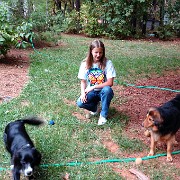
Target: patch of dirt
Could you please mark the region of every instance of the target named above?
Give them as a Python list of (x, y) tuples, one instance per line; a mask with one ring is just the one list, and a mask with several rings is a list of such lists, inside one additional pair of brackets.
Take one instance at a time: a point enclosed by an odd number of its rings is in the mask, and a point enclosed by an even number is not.
[[(33, 52), (33, 48), (28, 48), (26, 49), (12, 49), (8, 52), (6, 57), (0, 55), (0, 88), (1, 86), (0, 93), (0, 104), (4, 101), (8, 101), (18, 96), (28, 81), (29, 80), (28, 73), (29, 63), (30, 65), (29, 58), (29, 54)], [(35, 42), (34, 45), (36, 49), (45, 48), (56, 48), (60, 46), (64, 46), (64, 44), (55, 44), (44, 42)]]
[(3, 101), (8, 101), (13, 98), (17, 97), (21, 92), (21, 91), (28, 81), (28, 73), (29, 63), (29, 59), (28, 55), (32, 51), (12, 49), (8, 54), (6, 58), (2, 57), (0, 60), (0, 88), (1, 86), (0, 95), (0, 103)]
[[(144, 88), (139, 88), (135, 87), (115, 85), (113, 88), (115, 94), (118, 98), (119, 104), (117, 102), (110, 104), (119, 112), (129, 114), (130, 120), (123, 133), (132, 139), (136, 138), (142, 140), (149, 148), (150, 142), (150, 138), (145, 137), (144, 133), (144, 129), (141, 124), (146, 115), (148, 108), (152, 106), (157, 106), (161, 105), (174, 97), (178, 93), (175, 92), (163, 90)], [(0, 95), (0, 103), (7, 101), (18, 96), (28, 81), (28, 69), (30, 64), (28, 55), (34, 50), (31, 49), (21, 50), (13, 49), (8, 53), (7, 59), (0, 59), (0, 88), (1, 86)], [(167, 88), (175, 90), (180, 90), (180, 68), (179, 70), (170, 72), (165, 72), (163, 76), (153, 76), (150, 78), (135, 82), (137, 86), (155, 86), (163, 88)], [(111, 131), (101, 132), (102, 138), (102, 144), (111, 152), (122, 156), (122, 152), (120, 152), (119, 147), (111, 138)], [(127, 179), (138, 179), (133, 175), (127, 170), (123, 170), (118, 168), (118, 164), (114, 163), (110, 165), (114, 170), (116, 172)], [(173, 163), (168, 163), (172, 166), (175, 166), (180, 169), (180, 158), (179, 154), (177, 155), (173, 155)], [(147, 156), (147, 152), (142, 152), (134, 154), (125, 154), (123, 151), (123, 157), (142, 157)], [(180, 150), (180, 131), (178, 131), (176, 138), (178, 144), (174, 147), (173, 151)], [(82, 114), (78, 112), (74, 112), (74, 116), (83, 121), (88, 121)], [(163, 143), (158, 145), (158, 151), (166, 152), (166, 147)], [(162, 163), (166, 163), (165, 161), (166, 157), (161, 157), (157, 160)], [(75, 105), (76, 104), (65, 99), (67, 104)], [(126, 98), (126, 102), (121, 102), (121, 97), (122, 99)], [(170, 42), (176, 44), (180, 42)]]

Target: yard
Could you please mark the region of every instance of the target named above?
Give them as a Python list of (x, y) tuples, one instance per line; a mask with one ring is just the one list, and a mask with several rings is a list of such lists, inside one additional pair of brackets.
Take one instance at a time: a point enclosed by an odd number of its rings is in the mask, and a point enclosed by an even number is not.
[[(127, 41), (102, 39), (105, 44), (107, 52), (107, 57), (113, 61), (117, 72), (117, 76), (113, 88), (115, 96), (111, 105), (108, 123), (102, 127), (97, 127), (97, 117), (90, 120), (85, 119), (84, 111), (77, 108), (75, 103), (80, 91), (79, 89), (80, 85), (77, 76), (79, 66), (81, 61), (85, 56), (88, 46), (92, 39), (78, 36), (63, 35), (58, 46), (54, 47), (42, 47), (33, 51), (32, 49), (24, 50), (11, 50), (8, 59), (4, 60), (0, 63), (0, 73), (1, 77), (0, 82), (1, 89), (0, 93), (1, 137), (2, 138), (5, 125), (10, 121), (29, 115), (35, 114), (43, 118), (47, 123), (44, 127), (37, 128), (31, 127), (27, 128), (38, 149), (42, 152), (43, 156), (42, 164), (49, 164), (48, 168), (39, 167), (36, 175), (38, 179), (82, 179), (138, 179), (137, 175), (130, 172), (132, 168), (144, 174), (151, 179), (180, 179), (180, 154), (173, 155), (173, 163), (166, 162), (165, 156), (144, 161), (141, 165), (137, 165), (133, 162), (108, 163), (87, 165), (86, 162), (93, 162), (106, 159), (134, 158), (147, 156), (149, 149), (150, 139), (144, 136), (144, 129), (141, 124), (146, 114), (148, 108), (152, 106), (158, 106), (174, 97), (180, 89), (180, 51), (180, 40), (164, 42), (162, 41), (145, 40)], [(4, 171), (0, 171), (0, 179), (10, 179), (9, 160), (9, 155), (4, 148), (3, 143), (0, 144), (0, 157), (1, 161), (0, 166), (8, 169)], [(134, 84), (138, 86), (153, 86), (175, 90), (179, 90), (176, 92), (162, 89), (133, 87), (123, 85), (125, 82)], [(84, 165), (78, 166), (60, 166), (54, 167), (50, 165), (56, 164), (67, 163), (70, 162), (84, 162)], [(158, 145), (157, 154), (166, 153), (166, 147), (163, 143)], [(179, 144), (174, 147), (173, 151), (180, 151), (180, 131), (178, 131), (176, 138)], [(55, 125), (51, 126), (47, 124), (52, 118), (55, 122)]]

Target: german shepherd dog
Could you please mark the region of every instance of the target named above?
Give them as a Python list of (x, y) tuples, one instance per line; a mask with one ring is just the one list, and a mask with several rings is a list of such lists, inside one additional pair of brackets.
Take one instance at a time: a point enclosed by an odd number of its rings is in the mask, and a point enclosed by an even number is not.
[(157, 142), (160, 141), (165, 141), (167, 144), (167, 161), (172, 161), (173, 159), (171, 154), (173, 145), (176, 141), (175, 140), (175, 135), (178, 130), (179, 130), (180, 126), (180, 94), (177, 94), (175, 98), (167, 102), (161, 106), (159, 107), (154, 107), (150, 108), (147, 114), (146, 118), (142, 124), (149, 132), (151, 137), (150, 153), (149, 151), (148, 157), (154, 155)]
[(30, 179), (31, 179), (35, 178), (33, 176), (34, 166), (36, 166), (40, 164), (41, 159), (41, 155), (39, 151), (35, 148), (33, 143), (26, 131), (25, 126), (25, 124), (35, 125), (37, 126), (42, 124), (45, 122), (35, 117), (30, 117), (32, 118), (26, 118), (18, 120), (11, 122), (6, 126), (4, 134), (4, 140), (5, 146), (8, 152), (10, 153), (11, 157), (11, 167), (13, 175), (13, 180), (20, 180), (20, 174), (22, 173)]

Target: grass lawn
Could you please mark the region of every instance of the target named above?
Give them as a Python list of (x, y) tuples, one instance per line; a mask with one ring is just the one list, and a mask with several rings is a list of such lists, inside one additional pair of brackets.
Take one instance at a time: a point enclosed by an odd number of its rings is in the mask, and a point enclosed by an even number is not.
[[(80, 82), (77, 77), (78, 72), (81, 61), (85, 58), (91, 38), (63, 35), (60, 40), (62, 45), (57, 48), (51, 48), (35, 51), (30, 55), (31, 59), (30, 71), (29, 72), (30, 80), (19, 97), (14, 99), (8, 103), (4, 103), (0, 105), (0, 115), (1, 119), (0, 134), (1, 141), (3, 138), (3, 132), (6, 125), (10, 121), (31, 115), (36, 115), (42, 117), (47, 123), (45, 126), (39, 127), (26, 126), (30, 136), (33, 140), (37, 148), (42, 154), (43, 158), (41, 164), (43, 165), (37, 168), (36, 179), (43, 180), (60, 180), (67, 172), (70, 176), (70, 179), (75, 180), (96, 180), (108, 180), (125, 179), (121, 175), (114, 171), (110, 163), (96, 164), (88, 164), (88, 162), (93, 162), (98, 160), (126, 158), (123, 152), (135, 153), (148, 148), (139, 139), (131, 140), (121, 134), (129, 119), (127, 115), (120, 112), (117, 113), (114, 109), (110, 109), (112, 120), (103, 126), (97, 126), (97, 118), (94, 118), (90, 121), (79, 119), (74, 115), (75, 112), (84, 117), (84, 111), (75, 105), (76, 101), (80, 94)], [(125, 82), (132, 83), (141, 78), (149, 77), (153, 74), (157, 74), (161, 75), (164, 71), (180, 69), (180, 53), (178, 45), (171, 46), (166, 42), (163, 44), (156, 42), (152, 43), (149, 41), (132, 41), (112, 40), (102, 39), (106, 48), (106, 56), (112, 60), (117, 72), (116, 85), (119, 85)], [(173, 172), (180, 177), (180, 170), (177, 168), (168, 168), (166, 163), (159, 169), (154, 168), (159, 161), (155, 161), (148, 165), (138, 167), (152, 179), (173, 179)], [(0, 171), (0, 179), (4, 180), (10, 178), (9, 172), (10, 158), (4, 147), (3, 140), (0, 144), (0, 166), (8, 169), (4, 171)], [(102, 138), (106, 135), (105, 132), (110, 132), (113, 140), (119, 145), (122, 157), (107, 150), (102, 143)], [(132, 163), (120, 163), (116, 166), (121, 169), (128, 169), (134, 166)], [(71, 166), (62, 166), (69, 162), (76, 162)], [(55, 125), (48, 125), (49, 120), (54, 120)], [(83, 162), (84, 164), (78, 166), (77, 162)], [(42, 166), (47, 164), (47, 168)]]

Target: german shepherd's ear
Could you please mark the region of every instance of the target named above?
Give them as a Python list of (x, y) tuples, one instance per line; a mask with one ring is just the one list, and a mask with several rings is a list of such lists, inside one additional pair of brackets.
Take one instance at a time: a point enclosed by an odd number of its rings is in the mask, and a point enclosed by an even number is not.
[(163, 121), (159, 112), (157, 108), (150, 108), (148, 113), (149, 115), (149, 117), (150, 115), (154, 123), (153, 130), (153, 131), (157, 131), (159, 126)]
[(158, 108), (150, 108), (148, 112), (148, 114), (152, 117), (157, 117), (159, 114), (158, 110), (156, 109)]

